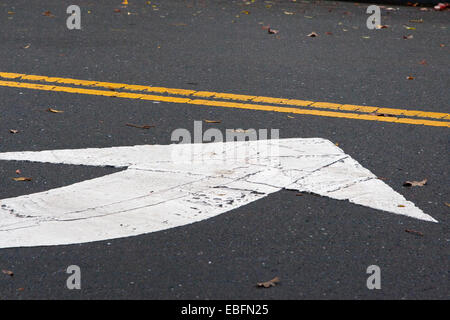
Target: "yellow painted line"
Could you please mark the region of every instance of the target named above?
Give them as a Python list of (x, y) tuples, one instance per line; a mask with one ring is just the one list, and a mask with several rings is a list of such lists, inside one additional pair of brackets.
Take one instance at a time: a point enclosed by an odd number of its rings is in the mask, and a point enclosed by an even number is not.
[[(428, 112), (424, 111), (376, 107), (324, 102), (317, 102), (305, 100), (276, 98), (270, 97), (224, 93), (205, 91), (200, 91), (181, 89), (138, 85), (82, 80), (76, 79), (23, 74), (0, 72), (0, 78), (8, 79), (23, 80), (40, 81), (50, 83), (55, 83), (94, 87), (113, 89), (119, 89), (133, 91), (139, 91), (147, 93), (159, 93), (213, 99), (218, 99), (260, 103), (285, 105), (301, 107), (306, 107), (314, 109), (325, 109), (363, 113), (378, 113), (382, 114), (406, 117), (414, 117), (445, 120), (450, 119), (450, 113)], [(370, 115), (376, 117), (378, 115)]]
[(168, 96), (163, 96), (122, 92), (68, 87), (9, 81), (0, 81), (0, 86), (22, 88), (49, 91), (72, 93), (124, 98), (138, 99), (165, 102), (209, 106), (244, 109), (266, 111), (317, 116), (376, 121), (413, 124), (418, 125), (445, 127), (450, 127), (450, 122), (406, 118), (388, 117), (382, 117), (374, 115), (350, 113), (346, 112), (317, 110), (312, 110), (295, 108), (245, 103), (212, 100), (184, 98)]

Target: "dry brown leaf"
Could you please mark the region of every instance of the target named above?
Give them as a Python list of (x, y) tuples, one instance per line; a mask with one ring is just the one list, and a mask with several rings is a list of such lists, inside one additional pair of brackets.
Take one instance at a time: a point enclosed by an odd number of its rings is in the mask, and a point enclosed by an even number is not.
[(325, 32), (326, 35), (332, 35), (332, 32)]
[(306, 36), (310, 37), (316, 37), (319, 35), (315, 32), (312, 32)]
[(405, 229), (405, 233), (406, 232), (418, 235), (420, 236), (424, 236), (425, 235), (421, 232), (409, 229)]
[(14, 181), (32, 181), (32, 178), (26, 177), (16, 177), (18, 178), (13, 178)]
[(450, 207), (450, 203), (446, 202), (445, 203), (446, 206)]
[(427, 179), (425, 179), (421, 181), (407, 181), (403, 183), (403, 186), (407, 187), (416, 186), (421, 186), (419, 187), (426, 185), (427, 183)]
[(152, 125), (138, 125), (127, 123), (126, 126), (137, 128), (144, 129), (149, 129), (156, 126)]
[(58, 110), (52, 108), (48, 108), (47, 111), (53, 113), (64, 113), (64, 111)]
[(444, 44), (440, 44), (440, 47), (445, 47), (445, 45)]
[(415, 78), (411, 76), (407, 76), (406, 79), (409, 80), (414, 80)]
[(12, 271), (8, 270), (2, 270), (3, 273), (8, 275), (12, 277), (14, 274)]
[(427, 63), (425, 59), (423, 59), (423, 60), (419, 62), (419, 64), (424, 65), (428, 64)]
[(299, 196), (303, 196), (303, 193), (297, 193), (294, 195)]
[(25, 46), (24, 49), (28, 49), (31, 45), (32, 44), (29, 44)]
[(381, 29), (388, 28), (388, 25), (378, 25), (377, 24), (376, 29)]
[(271, 34), (276, 34), (280, 31), (273, 29), (272, 30), (269, 26), (268, 31), (268, 33)]
[(402, 204), (398, 205), (398, 207), (405, 207), (405, 205), (400, 205)]
[(276, 277), (271, 280), (264, 282), (257, 283), (257, 286), (260, 287), (268, 288), (273, 286), (277, 286), (275, 285), (280, 282), (280, 281), (279, 277)]
[(289, 15), (294, 15), (294, 12), (286, 11), (284, 11), (284, 14)]
[(19, 133), (19, 130), (14, 129), (10, 129), (10, 133), (14, 134)]
[(221, 120), (204, 120), (205, 123), (221, 123)]
[(42, 15), (50, 17), (54, 17), (54, 16), (50, 11), (46, 11), (42, 13)]
[(403, 36), (403, 39), (413, 39), (413, 35), (406, 35), (408, 36)]
[(21, 170), (19, 169), (18, 169), (14, 172), (19, 175), (21, 174)]
[(416, 23), (422, 23), (425, 21), (422, 19), (411, 19), (413, 20), (409, 20), (409, 22)]

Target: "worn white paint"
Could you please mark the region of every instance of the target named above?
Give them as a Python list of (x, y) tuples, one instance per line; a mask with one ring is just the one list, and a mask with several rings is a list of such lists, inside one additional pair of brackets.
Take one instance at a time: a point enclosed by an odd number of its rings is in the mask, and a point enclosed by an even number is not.
[(100, 166), (113, 166), (125, 170), (110, 175), (43, 192), (0, 200), (0, 247), (13, 247), (80, 243), (138, 235), (184, 225), (212, 217), (260, 199), (283, 188), (313, 193), (377, 209), (428, 221), (437, 222), (383, 182), (328, 140), (316, 138), (306, 139), (289, 139), (200, 144), (152, 145), (90, 149), (0, 153), (0, 160), (20, 160), (61, 164)]

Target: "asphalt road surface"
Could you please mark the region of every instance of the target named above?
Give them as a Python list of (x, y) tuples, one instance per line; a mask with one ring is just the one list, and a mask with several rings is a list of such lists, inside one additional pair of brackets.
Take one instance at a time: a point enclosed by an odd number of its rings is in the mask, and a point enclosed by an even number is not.
[[(372, 114), (366, 119), (306, 114), (132, 99), (0, 85), (0, 152), (107, 147), (171, 143), (171, 133), (178, 127), (193, 131), (194, 121), (215, 120), (221, 123), (203, 123), (203, 128), (279, 129), (280, 138), (323, 138), (331, 141), (390, 186), (439, 222), (433, 223), (307, 193), (296, 197), (296, 192), (284, 190), (210, 219), (179, 227), (142, 235), (80, 244), (0, 249), (0, 269), (12, 271), (14, 276), (0, 272), (0, 299), (449, 299), (449, 118), (444, 115), (449, 113), (449, 12), (422, 11), (417, 7), (381, 8), (381, 23), (388, 28), (369, 30), (366, 26), (368, 4), (326, 1), (132, 1), (126, 7), (119, 1), (75, 1), (81, 9), (81, 30), (68, 30), (66, 8), (74, 1), (0, 1), (0, 72), (204, 91), (422, 111), (426, 113), (444, 113), (437, 125), (385, 121), (389, 114)], [(0, 161), (0, 200), (40, 192), (117, 172), (116, 168), (12, 161)], [(66, 268), (77, 264), (81, 269), (81, 290), (68, 290)], [(369, 265), (378, 265), (381, 271), (381, 289), (369, 290), (366, 285)], [(257, 288), (256, 283), (280, 277), (280, 283), (271, 288)], [(404, 181), (428, 179), (424, 187), (403, 187)], [(14, 181), (19, 168), (21, 176), (32, 177), (32, 181)], [(126, 123), (155, 126), (148, 129), (129, 127)], [(41, 82), (2, 78), (1, 80), (45, 84)], [(48, 107), (64, 113), (48, 113)], [(269, 34), (267, 26), (279, 32)]]

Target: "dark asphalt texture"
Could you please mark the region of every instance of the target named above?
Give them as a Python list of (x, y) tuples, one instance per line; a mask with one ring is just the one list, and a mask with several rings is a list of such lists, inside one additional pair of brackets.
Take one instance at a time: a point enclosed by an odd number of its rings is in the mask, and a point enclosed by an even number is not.
[[(440, 222), (435, 224), (313, 195), (296, 196), (294, 191), (282, 191), (240, 208), (201, 222), (164, 231), (128, 238), (65, 246), (0, 249), (0, 269), (14, 271), (13, 277), (0, 273), (0, 299), (449, 299), (449, 206), (449, 173), (450, 137), (448, 128), (296, 115), (293, 119), (282, 113), (165, 103), (0, 87), (0, 152), (12, 151), (121, 146), (144, 144), (169, 144), (172, 131), (178, 128), (193, 130), (193, 120), (211, 119), (222, 120), (219, 124), (203, 124), (203, 128), (279, 128), (281, 138), (318, 137), (329, 139), (404, 196)], [(449, 113), (449, 42), (450, 12), (425, 12), (413, 7), (401, 7), (396, 11), (382, 11), (382, 23), (390, 28), (372, 31), (366, 28), (366, 4), (320, 1), (274, 1), (270, 9), (263, 0), (247, 5), (242, 1), (151, 1), (131, 1), (126, 9), (117, 1), (77, 1), (82, 10), (82, 31), (71, 31), (66, 28), (66, 9), (73, 1), (20, 1), (0, 1), (0, 71), (93, 80), (256, 95)], [(111, 173), (116, 169), (0, 161), (0, 199), (38, 192)], [(71, 264), (80, 265), (82, 274), (82, 290), (67, 290), (65, 269)], [(381, 267), (381, 290), (368, 290), (366, 268), (374, 264)], [(266, 289), (257, 288), (256, 283), (276, 277), (281, 279), (280, 285)], [(429, 179), (425, 187), (405, 188), (403, 181)], [(16, 168), (34, 179), (30, 182), (14, 182)], [(148, 130), (126, 127), (126, 123), (151, 124), (156, 126)], [(280, 32), (276, 35), (269, 35), (261, 25), (269, 25)], [(46, 112), (48, 107), (66, 111), (60, 115)], [(406, 228), (419, 231), (423, 236), (405, 232)], [(315, 38), (306, 37), (312, 30), (320, 35)], [(410, 34), (415, 38), (406, 41), (402, 37)], [(408, 22), (421, 17), (423, 23)], [(55, 17), (41, 15), (49, 10)], [(17, 129), (20, 133), (10, 134), (9, 129)], [(412, 26), (417, 30), (407, 30), (403, 25)], [(415, 80), (405, 80), (411, 74)]]

